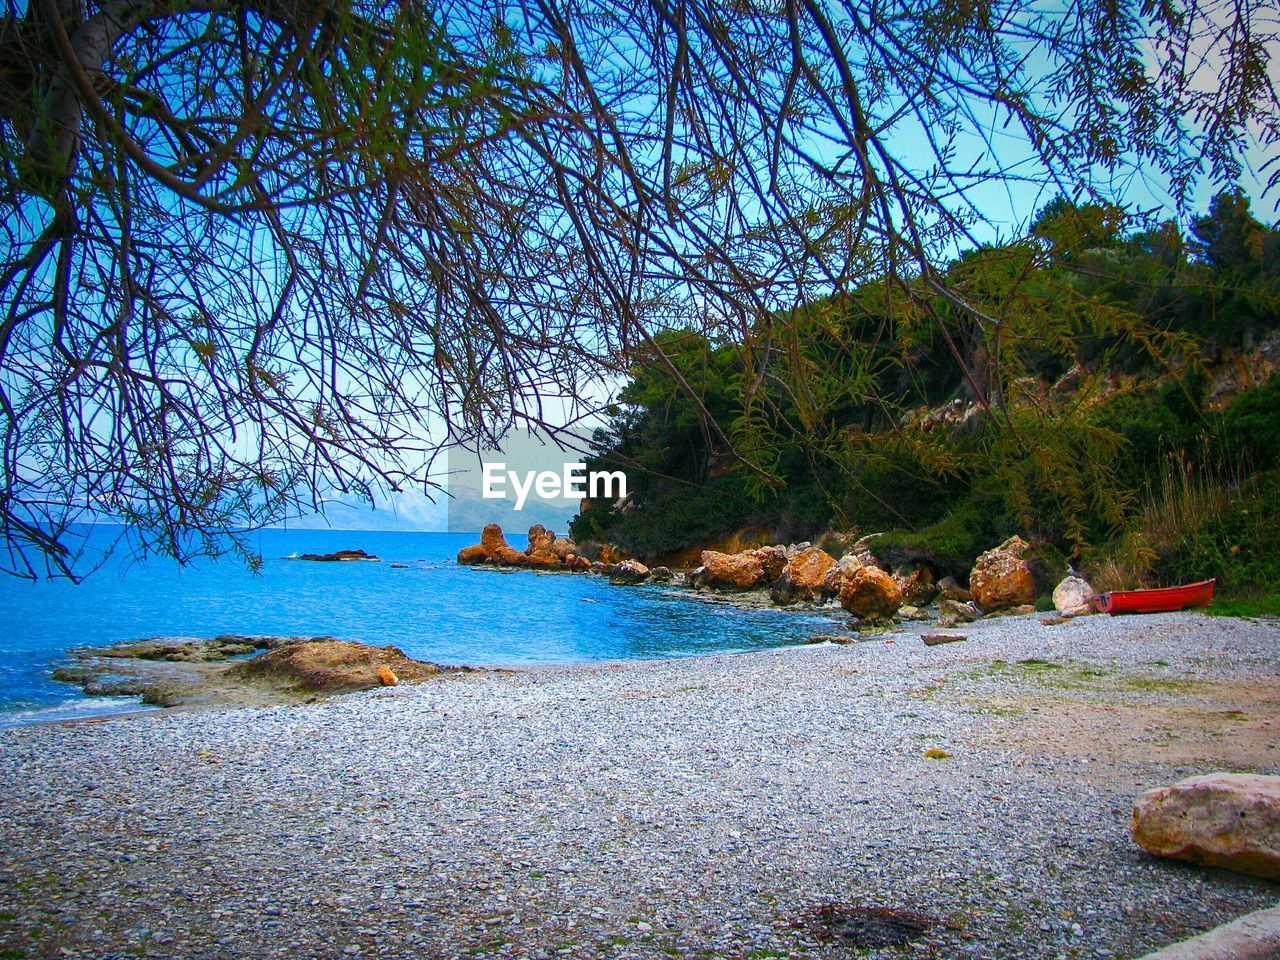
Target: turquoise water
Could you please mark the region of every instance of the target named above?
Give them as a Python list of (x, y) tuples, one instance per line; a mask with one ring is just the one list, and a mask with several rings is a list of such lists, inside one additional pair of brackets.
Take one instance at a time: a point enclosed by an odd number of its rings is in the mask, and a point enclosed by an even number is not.
[[(813, 615), (773, 610), (747, 611), (695, 599), (655, 585), (621, 588), (595, 576), (483, 570), (456, 566), (451, 559), (478, 534), (271, 530), (254, 536), (266, 564), (257, 576), (233, 560), (209, 561), (180, 570), (170, 561), (114, 557), (81, 584), (0, 580), (0, 726), (136, 708), (137, 702), (83, 697), (75, 687), (50, 680), (48, 675), (69, 648), (156, 636), (242, 634), (321, 635), (399, 646), (413, 657), (451, 664), (506, 666), (675, 657), (792, 644), (829, 627), (829, 622)], [(283, 559), (297, 553), (330, 551), (358, 547), (382, 558), (382, 563), (315, 563)], [(107, 543), (113, 530), (93, 534)], [(513, 545), (523, 549), (525, 539), (512, 537)]]

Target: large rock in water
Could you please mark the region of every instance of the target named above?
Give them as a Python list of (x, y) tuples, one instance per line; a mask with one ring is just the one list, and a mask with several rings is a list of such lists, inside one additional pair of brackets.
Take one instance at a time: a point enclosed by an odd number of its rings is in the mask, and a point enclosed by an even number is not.
[(493, 523), (486, 526), (483, 531), (480, 544), (467, 547), (460, 551), (457, 557), (458, 564), (476, 564), (487, 563), (510, 566), (523, 566), (528, 564), (529, 558), (526, 554), (510, 546), (506, 541), (500, 525)]
[(1098, 595), (1092, 586), (1085, 580), (1077, 576), (1067, 576), (1055, 588), (1052, 595), (1053, 602), (1057, 612), (1063, 616), (1078, 616), (1095, 612), (1094, 602)]
[(364, 561), (378, 562), (379, 558), (366, 552), (362, 549), (345, 549), (326, 554), (305, 553), (296, 558), (300, 560), (318, 562), (341, 562)]
[(875, 566), (865, 565), (860, 567), (848, 578), (841, 582), (839, 596), (841, 605), (852, 614), (861, 618), (890, 617), (901, 607), (901, 592), (893, 576)]
[(836, 559), (818, 547), (809, 547), (799, 552), (786, 564), (772, 589), (771, 596), (774, 602), (785, 605), (799, 600), (817, 598), (823, 591), (823, 586), (826, 576), (836, 565)]
[(1136, 799), (1133, 812), (1133, 838), (1147, 852), (1213, 867), (1220, 867), (1271, 879), (1280, 879), (1280, 776), (1222, 773), (1187, 778), (1173, 785), (1147, 791)]
[(986, 612), (1026, 604), (1034, 604), (1036, 597), (1034, 577), (1030, 566), (1023, 558), (1030, 545), (1015, 534), (998, 547), (981, 554), (970, 574), (970, 589), (974, 602)]
[(531, 566), (546, 568), (556, 567), (560, 566), (560, 559), (554, 551), (556, 536), (554, 532), (546, 530), (542, 524), (536, 524), (529, 529), (528, 534), (529, 545), (525, 552)]

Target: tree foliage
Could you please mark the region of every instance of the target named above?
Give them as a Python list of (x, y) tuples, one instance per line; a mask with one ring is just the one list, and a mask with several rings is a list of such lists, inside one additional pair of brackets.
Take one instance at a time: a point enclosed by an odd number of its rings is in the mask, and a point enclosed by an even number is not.
[[(1255, 5), (1102, 2), (1040, 8), (1018, 2), (610, 0), (531, 0), (495, 4), (418, 0), (8, 0), (0, 37), (0, 190), (5, 206), (0, 256), (0, 406), (4, 436), (0, 521), (12, 571), (76, 573), (70, 523), (102, 514), (128, 519), (144, 547), (183, 557), (221, 549), (237, 530), (310, 506), (332, 488), (366, 493), (418, 483), (444, 442), (495, 443), (512, 423), (547, 423), (546, 398), (590, 396), (584, 385), (643, 356), (665, 369), (692, 404), (699, 428), (747, 466), (762, 490), (779, 484), (763, 391), (777, 366), (817, 359), (768, 335), (771, 319), (879, 282), (884, 316), (908, 330), (927, 315), (956, 372), (988, 406), (980, 343), (1006, 348), (1003, 319), (979, 308), (937, 266), (984, 221), (984, 190), (1009, 182), (1096, 198), (1111, 180), (1140, 167), (1184, 199), (1202, 178), (1237, 179), (1250, 137), (1267, 149), (1278, 142), (1277, 96), (1266, 71), (1277, 28)], [(657, 333), (680, 327), (736, 345), (743, 394), (740, 421), (721, 425), (661, 347)], [(846, 401), (793, 390), (803, 405)]]

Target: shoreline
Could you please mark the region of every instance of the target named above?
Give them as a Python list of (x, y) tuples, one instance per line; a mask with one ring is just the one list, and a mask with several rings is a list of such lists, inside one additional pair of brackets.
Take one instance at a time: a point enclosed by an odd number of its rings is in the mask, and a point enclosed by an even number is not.
[(849, 957), (849, 947), (814, 928), (815, 912), (835, 904), (912, 910), (935, 919), (910, 956), (1031, 958), (1135, 956), (1277, 900), (1276, 883), (1149, 858), (1128, 839), (1129, 805), (1140, 790), (1220, 767), (1280, 773), (1280, 630), (1274, 625), (1185, 613), (1123, 618), (1089, 617), (1050, 627), (1031, 617), (1000, 618), (967, 626), (968, 641), (927, 648), (918, 625), (878, 642), (462, 674), (285, 708), (151, 711), (129, 723), (14, 727), (0, 735), (0, 950), (179, 957), (520, 956), (536, 957)]
[[(83, 653), (113, 647), (137, 646), (162, 641), (209, 643), (213, 638), (189, 636), (177, 637), (151, 636), (105, 644), (70, 648), (48, 664), (55, 681), (67, 684), (71, 698), (59, 705), (70, 710), (75, 701), (86, 705), (82, 714), (51, 719), (26, 719), (8, 723), (9, 712), (0, 713), (0, 731), (49, 724), (73, 724), (162, 711), (274, 706), (303, 701), (301, 697), (264, 697), (262, 691), (242, 686), (239, 693), (220, 676), (227, 662), (166, 662), (149, 659), (115, 661), (118, 669), (104, 669), (101, 657), (86, 661)], [(839, 626), (846, 615), (837, 606), (797, 605), (785, 608), (770, 604), (762, 591), (700, 591), (680, 584), (652, 583), (610, 587), (618, 589), (651, 591), (690, 602), (757, 612), (767, 610), (783, 615), (805, 617)], [(205, 685), (204, 695), (187, 702), (170, 704), (148, 702), (143, 693), (90, 693), (84, 690), (85, 682), (57, 675), (71, 673), (79, 665), (79, 671), (116, 684), (123, 680), (163, 685), (169, 672), (177, 687), (194, 690), (200, 682)], [(694, 658), (716, 655), (755, 652), (761, 647), (685, 653), (672, 656), (571, 660), (554, 663), (440, 663), (443, 669), (518, 670)], [(582, 576), (565, 571), (523, 570), (487, 565), (467, 567), (469, 571), (503, 575)], [(92, 709), (96, 703), (124, 697), (136, 702), (111, 711)], [(790, 642), (763, 649), (805, 646), (806, 642)], [(123, 669), (129, 664), (136, 670)]]

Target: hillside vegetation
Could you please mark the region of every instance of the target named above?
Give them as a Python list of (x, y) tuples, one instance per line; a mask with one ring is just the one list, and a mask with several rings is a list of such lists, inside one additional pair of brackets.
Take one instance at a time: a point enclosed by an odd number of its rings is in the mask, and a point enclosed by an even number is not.
[(946, 286), (962, 293), (960, 303), (925, 285), (873, 280), (849, 293), (765, 319), (724, 339), (670, 330), (659, 343), (671, 364), (638, 353), (607, 429), (596, 432), (597, 465), (624, 465), (633, 480), (627, 503), (590, 503), (572, 525), (574, 538), (606, 540), (648, 559), (719, 541), (748, 526), (792, 542), (881, 532), (875, 550), (892, 564), (926, 562), (955, 574), (966, 574), (977, 554), (1016, 532), (1035, 541), (1045, 566), (1084, 569), (1103, 589), (1220, 577), (1222, 596), (1257, 600), (1276, 595), (1280, 560), (1280, 229), (1259, 222), (1240, 193), (1223, 193), (1184, 235), (1174, 223), (1145, 224), (1115, 208), (1055, 201), (1043, 210), (1023, 240), (971, 250), (946, 266)]

